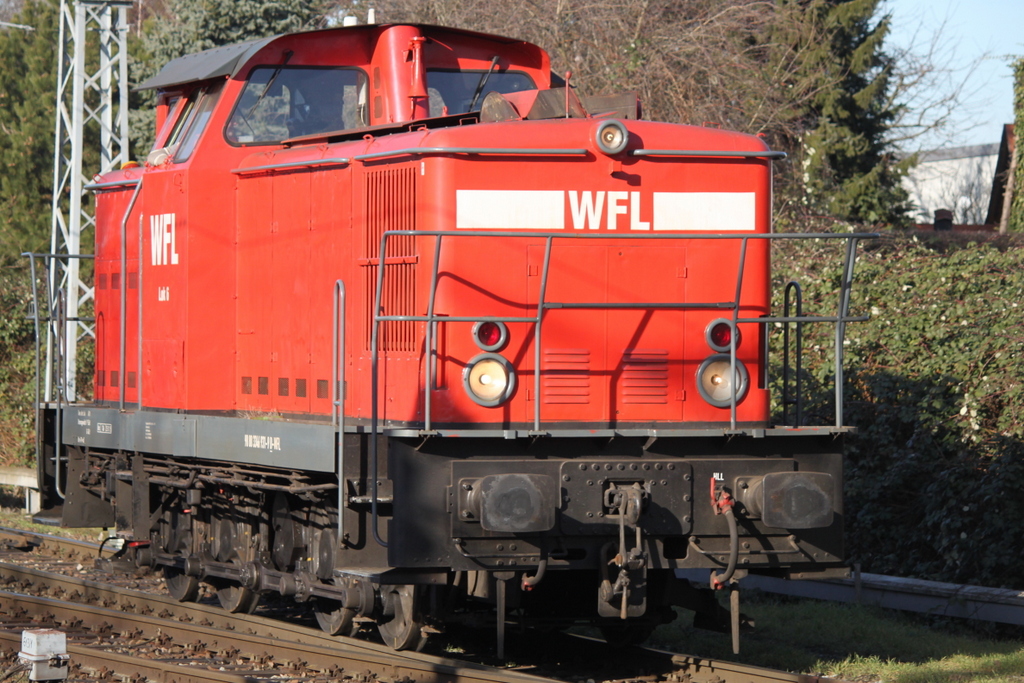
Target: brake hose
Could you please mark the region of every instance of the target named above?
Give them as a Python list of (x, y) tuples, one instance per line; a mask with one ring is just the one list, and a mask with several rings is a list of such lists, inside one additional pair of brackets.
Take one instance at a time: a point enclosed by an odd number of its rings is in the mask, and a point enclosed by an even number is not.
[(548, 559), (545, 557), (538, 562), (536, 574), (532, 576), (523, 576), (522, 581), (522, 590), (529, 591), (543, 579), (546, 570)]
[(738, 527), (733, 509), (735, 502), (728, 492), (716, 492), (716, 480), (712, 476), (711, 481), (711, 502), (716, 515), (721, 514), (725, 516), (728, 525), (730, 538), (730, 547), (728, 564), (724, 572), (720, 574), (712, 572), (710, 579), (711, 587), (716, 590), (724, 588), (734, 574), (738, 560), (739, 549), (738, 532)]

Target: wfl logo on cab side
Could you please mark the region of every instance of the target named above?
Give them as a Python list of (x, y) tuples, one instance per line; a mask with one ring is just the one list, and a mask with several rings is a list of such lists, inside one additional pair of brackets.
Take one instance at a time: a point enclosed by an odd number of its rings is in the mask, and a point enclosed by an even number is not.
[(153, 266), (170, 265), (178, 265), (179, 257), (176, 246), (176, 214), (172, 213), (163, 214), (150, 216), (151, 256), (151, 262)]
[(560, 230), (568, 229), (645, 232), (654, 231), (755, 231), (757, 197), (755, 192), (701, 192), (614, 190), (492, 190), (456, 189), (455, 227), (459, 229)]

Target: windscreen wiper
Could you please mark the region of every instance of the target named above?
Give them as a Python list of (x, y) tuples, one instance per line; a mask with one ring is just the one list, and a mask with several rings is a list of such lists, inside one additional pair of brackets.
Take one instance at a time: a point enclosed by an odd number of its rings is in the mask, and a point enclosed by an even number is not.
[(251, 115), (269, 92), (284, 67), (293, 55), (293, 51), (287, 50), (284, 55), (282, 63), (278, 65), (268, 81), (263, 91), (261, 92), (256, 101), (245, 115), (246, 120)]
[(499, 55), (495, 55), (492, 59), (489, 69), (484, 73), (477, 87), (470, 105), (468, 112), (472, 112), (473, 111), (480, 96), (491, 74), (494, 70), (499, 59)]

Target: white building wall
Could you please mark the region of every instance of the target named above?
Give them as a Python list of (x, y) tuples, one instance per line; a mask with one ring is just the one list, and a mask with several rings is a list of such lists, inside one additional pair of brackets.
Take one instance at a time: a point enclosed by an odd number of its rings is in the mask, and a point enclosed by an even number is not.
[(908, 191), (913, 209), (912, 220), (917, 223), (932, 223), (935, 209), (947, 209), (953, 211), (955, 224), (983, 224), (986, 218), (999, 150), (999, 144), (992, 144), (956, 148), (919, 153), (919, 163), (903, 180), (903, 186)]

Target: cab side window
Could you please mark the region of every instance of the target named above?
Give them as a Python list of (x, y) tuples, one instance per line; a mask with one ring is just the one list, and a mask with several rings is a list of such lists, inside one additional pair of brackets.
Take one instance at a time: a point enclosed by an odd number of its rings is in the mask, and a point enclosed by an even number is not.
[(338, 68), (291, 67), (280, 66), (254, 68), (225, 128), (225, 137), (231, 145), (277, 144), (290, 138), (342, 131), (366, 126), (366, 76), (358, 69)]
[[(491, 92), (507, 93), (535, 89), (536, 86), (527, 74), (515, 72), (493, 72), (488, 74), (486, 70), (462, 71), (440, 70), (431, 69), (427, 72), (430, 113), (431, 117), (442, 116), (447, 108), (447, 114), (460, 114), (468, 112), (472, 106), (473, 110), (479, 110), (486, 95)], [(481, 84), (483, 85), (474, 103), (473, 98)]]
[(191, 156), (216, 106), (222, 83), (215, 83), (196, 88), (188, 94), (174, 98), (169, 104), (169, 113), (156, 139), (156, 145), (147, 158), (147, 165), (158, 166), (167, 162), (178, 163), (185, 161)]
[(202, 88), (195, 105), (189, 113), (187, 119), (181, 129), (180, 139), (171, 143), (179, 145), (173, 156), (173, 162), (183, 162), (191, 156), (199, 139), (206, 127), (216, 105), (221, 88), (221, 83)]
[(176, 94), (167, 98), (166, 102), (167, 114), (165, 119), (161, 127), (158, 131), (152, 149), (157, 149), (166, 145), (165, 141), (171, 137), (171, 135), (179, 121), (183, 119), (181, 115), (187, 99), (180, 94)]

